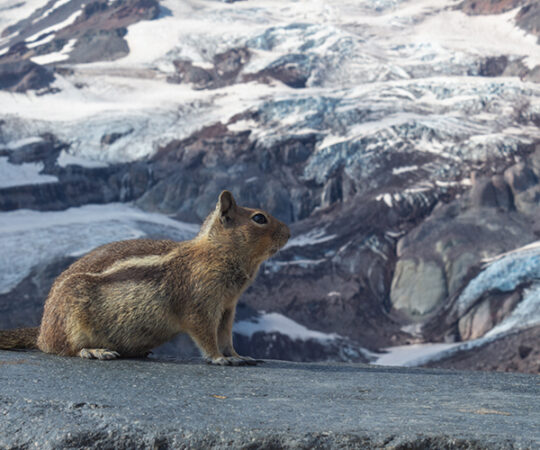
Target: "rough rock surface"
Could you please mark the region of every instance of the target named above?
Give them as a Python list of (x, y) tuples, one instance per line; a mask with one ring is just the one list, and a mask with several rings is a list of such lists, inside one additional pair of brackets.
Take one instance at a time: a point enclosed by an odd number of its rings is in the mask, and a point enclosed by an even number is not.
[(7, 90), (13, 92), (24, 92), (30, 89), (36, 90), (46, 87), (54, 80), (54, 76), (51, 71), (46, 68), (27, 60), (2, 62), (0, 61), (0, 89)]
[(163, 448), (328, 448), (517, 449), (534, 448), (540, 445), (540, 433), (537, 425), (540, 412), (538, 378), (530, 375), (449, 371), (429, 369), (387, 368), (348, 364), (300, 364), (271, 361), (256, 367), (212, 367), (199, 361), (147, 360), (94, 361), (59, 357), (30, 352), (0, 352), (0, 448), (22, 448), (39, 443), (40, 448)]

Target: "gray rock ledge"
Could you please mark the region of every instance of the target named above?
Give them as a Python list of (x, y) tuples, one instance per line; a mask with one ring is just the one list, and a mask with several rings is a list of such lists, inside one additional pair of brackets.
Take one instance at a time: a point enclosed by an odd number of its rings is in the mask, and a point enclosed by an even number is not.
[(2, 352), (0, 356), (0, 448), (153, 448), (157, 449), (176, 448), (346, 448), (511, 449), (540, 447), (540, 377), (532, 375), (368, 366), (359, 364), (267, 362), (257, 367), (215, 367), (206, 365), (200, 360), (184, 361), (156, 359), (138, 360), (92, 361), (47, 355), (36, 352)]

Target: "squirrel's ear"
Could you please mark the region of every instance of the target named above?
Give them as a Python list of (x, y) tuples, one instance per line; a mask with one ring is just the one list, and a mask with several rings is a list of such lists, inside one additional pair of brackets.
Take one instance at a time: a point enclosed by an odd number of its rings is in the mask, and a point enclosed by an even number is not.
[(233, 196), (229, 191), (226, 190), (220, 193), (218, 207), (221, 213), (221, 218), (223, 223), (226, 223), (232, 220), (232, 214), (236, 207), (236, 203)]

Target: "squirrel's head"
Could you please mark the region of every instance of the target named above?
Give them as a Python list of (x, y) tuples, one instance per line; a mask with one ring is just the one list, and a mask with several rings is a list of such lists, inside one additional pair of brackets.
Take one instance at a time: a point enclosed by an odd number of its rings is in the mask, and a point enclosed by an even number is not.
[(263, 210), (247, 208), (237, 205), (232, 194), (228, 191), (223, 191), (220, 195), (214, 212), (209, 215), (202, 226), (199, 236), (206, 236), (208, 240), (218, 245), (230, 248), (231, 246), (238, 251), (240, 255), (246, 256), (255, 263), (259, 263), (271, 256), (286, 244), (290, 236), (290, 231), (287, 225), (272, 216)]

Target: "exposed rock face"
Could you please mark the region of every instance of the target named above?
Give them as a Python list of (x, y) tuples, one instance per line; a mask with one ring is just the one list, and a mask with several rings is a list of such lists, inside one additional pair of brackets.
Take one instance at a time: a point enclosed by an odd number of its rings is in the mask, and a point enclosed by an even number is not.
[[(484, 258), (490, 257), (535, 240), (535, 236), (531, 229), (531, 220), (514, 213), (509, 213), (499, 210), (496, 203), (491, 208), (483, 207), (460, 210), (460, 200), (453, 203), (437, 208), (429, 218), (401, 240), (398, 246), (398, 261), (393, 279), (391, 296), (393, 307), (399, 310), (405, 309), (405, 313), (424, 316), (445, 304), (447, 298), (456, 294), (466, 282), (470, 270)], [(423, 300), (429, 307), (419, 308), (416, 304), (421, 290), (417, 285), (425, 285), (426, 290), (422, 296)], [(406, 277), (405, 268), (409, 273)]]
[(127, 32), (127, 28), (119, 28), (114, 30), (90, 30), (83, 33), (78, 39), (70, 55), (69, 61), (73, 63), (85, 63), (104, 60), (114, 60), (125, 56), (129, 53), (129, 49), (127, 43), (123, 38)]
[(231, 49), (226, 52), (215, 55), (213, 59), (213, 69), (208, 69), (195, 65), (190, 60), (175, 60), (174, 64), (176, 71), (175, 75), (168, 77), (167, 80), (172, 83), (191, 83), (197, 89), (214, 89), (241, 82), (256, 81), (269, 84), (273, 80), (277, 80), (292, 88), (305, 88), (312, 71), (309, 58), (301, 54), (294, 54), (277, 60), (262, 70), (254, 73), (245, 73), (239, 77), (240, 72), (249, 61), (251, 54), (250, 50), (245, 47)]
[(173, 62), (176, 69), (176, 74), (167, 78), (170, 83), (192, 83), (196, 89), (214, 89), (226, 86), (235, 83), (240, 72), (244, 66), (249, 61), (250, 55), (249, 49), (244, 48), (235, 48), (213, 56), (213, 69), (206, 69), (198, 66), (187, 60), (177, 60)]
[(1, 62), (0, 58), (0, 89), (7, 90), (11, 92), (25, 92), (28, 90), (37, 90), (48, 86), (55, 79), (51, 70), (27, 60)]
[(465, 341), (482, 337), (512, 312), (521, 299), (521, 292), (512, 292), (511, 294), (505, 293), (493, 293), (487, 297), (484, 301), (475, 305), (464, 315), (458, 320), (458, 327), (460, 338)]
[(312, 58), (304, 54), (292, 54), (278, 59), (261, 71), (254, 74), (250, 74), (246, 76), (246, 80), (257, 79), (264, 82), (269, 82), (269, 79), (274, 79), (279, 81), (292, 88), (305, 88), (310, 77), (314, 70)]
[[(247, 203), (264, 208), (280, 219), (291, 222), (308, 216), (318, 204), (316, 196), (320, 189), (310, 191), (305, 184), (296, 179), (295, 175), (300, 173), (307, 157), (313, 150), (317, 138), (312, 135), (285, 138), (277, 147), (277, 151), (257, 147), (250, 138), (250, 131), (230, 132), (227, 126), (216, 124), (200, 131), (185, 141), (173, 141), (159, 151), (152, 161), (152, 171), (157, 182), (141, 199), (138, 203), (143, 206), (152, 205), (165, 213), (175, 213), (180, 218), (188, 220), (203, 220), (215, 202), (214, 193), (229, 186), (236, 186), (235, 193)], [(293, 191), (293, 196), (289, 196), (289, 191)]]
[[(538, 175), (533, 168), (537, 167), (538, 151), (524, 160), (513, 165), (505, 170), (504, 174), (487, 177), (473, 176), (472, 188), (468, 194), (445, 205), (438, 205), (429, 217), (400, 240), (397, 246), (398, 261), (394, 272), (390, 296), (394, 310), (412, 317), (431, 317), (425, 330), (426, 336), (436, 334), (439, 338), (464, 340), (475, 339), (484, 335), (509, 315), (522, 298), (519, 290), (501, 293), (487, 292), (479, 298), (471, 309), (455, 309), (454, 302), (458, 299), (467, 283), (484, 269), (482, 261), (536, 240), (535, 224), (538, 205)], [(427, 303), (431, 307), (422, 313), (419, 306)], [(429, 283), (430, 289), (420, 289), (416, 286)]]
[(503, 55), (503, 56), (487, 58), (481, 64), (479, 71), (479, 75), (484, 76), (490, 77), (494, 77), (501, 76), (505, 71), (508, 65), (508, 58)]
[(520, 27), (535, 35), (540, 37), (540, 23), (538, 19), (540, 15), (540, 5), (536, 2), (530, 1), (525, 4), (524, 8), (521, 8), (516, 17), (518, 23)]
[(529, 0), (464, 0), (457, 7), (465, 12), (469, 14), (498, 14), (506, 12), (519, 7), (534, 3)]
[(151, 177), (146, 166), (137, 164), (125, 167), (112, 167), (89, 169), (73, 166), (57, 170), (59, 182), (37, 185), (19, 186), (0, 188), (0, 210), (8, 211), (23, 208), (27, 208), (47, 210), (57, 210), (72, 206), (78, 206), (90, 203), (106, 203), (120, 201), (129, 201), (140, 197), (151, 182)]
[(396, 265), (391, 288), (390, 300), (394, 309), (403, 313), (412, 318), (416, 316), (422, 317), (431, 312), (447, 297), (447, 291), (445, 279), (445, 275), (441, 267), (436, 263), (422, 260), (417, 263), (413, 260), (407, 259), (400, 259)]

